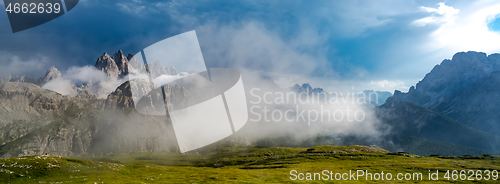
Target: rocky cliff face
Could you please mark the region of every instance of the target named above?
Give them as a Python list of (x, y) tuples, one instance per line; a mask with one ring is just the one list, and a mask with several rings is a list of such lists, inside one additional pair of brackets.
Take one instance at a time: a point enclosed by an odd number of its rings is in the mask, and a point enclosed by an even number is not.
[(0, 132), (2, 144), (0, 151), (1, 157), (7, 157), (37, 154), (67, 155), (66, 156), (83, 153), (90, 142), (90, 136), (95, 130), (91, 128), (96, 126), (95, 115), (103, 102), (72, 99), (67, 96), (63, 96), (54, 92), (40, 88), (39, 86), (33, 84), (20, 82), (10, 82), (3, 84), (0, 88)]
[(105, 52), (102, 56), (97, 59), (95, 66), (98, 69), (106, 73), (109, 78), (116, 79), (120, 76), (121, 76), (123, 71), (120, 71), (117, 65), (111, 56), (110, 56), (106, 53)]
[(119, 75), (122, 76), (127, 75), (128, 73), (129, 62), (127, 58), (126, 58), (121, 50), (120, 50), (112, 56), (112, 60), (116, 63), (117, 68), (119, 72)]
[(118, 87), (113, 93), (109, 94), (105, 104), (105, 109), (120, 109), (135, 108), (134, 103), (132, 96), (132, 90), (131, 92), (130, 82), (127, 81)]
[[(145, 64), (139, 62), (131, 53), (126, 57), (120, 49), (119, 51), (115, 53), (111, 56), (105, 53), (97, 59), (95, 66), (98, 69), (106, 73), (110, 78), (115, 79), (125, 76), (130, 73), (138, 73), (145, 69)], [(175, 66), (165, 67), (157, 60), (149, 65), (149, 70), (153, 78), (163, 75), (177, 75), (178, 73), (174, 67)]]
[[(145, 110), (146, 111), (158, 111), (158, 113), (164, 113), (159, 111), (159, 110), (163, 111), (164, 108), (158, 108), (158, 106), (163, 106), (165, 103), (170, 102), (175, 103), (177, 107), (186, 105), (190, 99), (190, 94), (185, 87), (183, 87), (176, 85), (175, 86), (167, 85), (163, 86), (163, 90), (159, 87), (152, 87), (151, 83), (148, 82), (143, 79), (134, 79), (134, 80), (125, 82), (112, 93), (107, 97), (105, 104), (105, 109), (116, 109), (139, 108), (139, 111)], [(167, 104), (167, 110), (171, 105), (172, 104)], [(163, 92), (166, 94), (161, 94)], [(137, 104), (139, 106), (134, 106)]]
[[(61, 95), (52, 91), (43, 89), (34, 84), (19, 82), (8, 82), (0, 85), (0, 143), (0, 158), (40, 154), (62, 156), (70, 156), (98, 154), (103, 155), (122, 152), (165, 151), (178, 151), (173, 136), (170, 120), (167, 116), (148, 116), (138, 113), (133, 107), (129, 92), (130, 84), (126, 83), (116, 90), (107, 100), (75, 98)], [(115, 97), (122, 100), (114, 100)]]
[(132, 59), (133, 57), (130, 53), (128, 57), (125, 56), (121, 50), (118, 51), (111, 56), (106, 53), (105, 53), (100, 57), (96, 60), (95, 66), (97, 69), (102, 71), (108, 75), (111, 79), (117, 79), (126, 75), (129, 73), (129, 67), (134, 67), (132, 68), (137, 69), (140, 71), (142, 68), (142, 64), (141, 64), (134, 58), (132, 62), (133, 63), (129, 63), (129, 59)]
[[(168, 116), (149, 116), (139, 113), (135, 109), (135, 103), (141, 99), (146, 105), (159, 101), (161, 105), (165, 105), (164, 97), (180, 103), (188, 100), (189, 94), (186, 89), (178, 86), (165, 86), (165, 94), (150, 93), (153, 87), (148, 81), (141, 79), (136, 79), (126, 82), (121, 85), (105, 99), (98, 99), (88, 89), (94, 84), (84, 84), (74, 88), (77, 92), (76, 97), (64, 96), (52, 91), (43, 89), (35, 84), (25, 83), (27, 77), (17, 77), (14, 81), (10, 75), (0, 77), (0, 158), (40, 154), (63, 156), (88, 155), (99, 154), (103, 155), (122, 152), (167, 151), (177, 152), (179, 150), (176, 144), (170, 120)], [(111, 56), (105, 53), (97, 59), (95, 67), (107, 74), (110, 80), (117, 80), (125, 76), (130, 72), (138, 72), (144, 69), (145, 65), (136, 60), (132, 55), (125, 56), (121, 50)], [(40, 81), (40, 85), (63, 76), (57, 68), (51, 67)], [(155, 75), (170, 74), (178, 74), (173, 67), (165, 68), (158, 63), (154, 65)], [(155, 105), (150, 105), (146, 110), (155, 110)]]
[(500, 112), (500, 104), (498, 99), (500, 92), (497, 86), (500, 83), (498, 77), (500, 69), (500, 54), (492, 54), (488, 56), (484, 53), (476, 52), (461, 52), (454, 55), (452, 60), (444, 60), (441, 64), (436, 66), (415, 87), (411, 87), (408, 93), (403, 93), (395, 90), (394, 97), (401, 101), (405, 101), (414, 103), (449, 116), (468, 126), (495, 134), (500, 136), (500, 115), (494, 112)]

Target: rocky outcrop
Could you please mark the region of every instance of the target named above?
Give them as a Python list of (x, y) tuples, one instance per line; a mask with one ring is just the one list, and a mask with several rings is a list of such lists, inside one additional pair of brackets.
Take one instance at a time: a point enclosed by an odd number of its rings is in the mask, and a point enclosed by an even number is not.
[(411, 87), (408, 93), (394, 92), (398, 94), (396, 97), (404, 101), (414, 102), (425, 107), (433, 109), (454, 98), (460, 92), (479, 80), (495, 71), (500, 71), (500, 54), (493, 54), (487, 57), (485, 53), (468, 51), (457, 53), (453, 56), (452, 60), (446, 59), (439, 65), (436, 65), (421, 81), (417, 83), (416, 87)]
[(62, 73), (54, 66), (52, 66), (46, 73), (42, 79), (42, 82), (45, 83), (49, 81), (62, 76)]
[[(190, 98), (190, 94), (186, 88), (176, 85), (175, 86), (167, 85), (163, 86), (163, 90), (157, 86), (153, 88), (152, 84), (148, 82), (143, 79), (133, 79), (135, 80), (128, 81), (119, 86), (114, 92), (110, 94), (106, 100), (105, 105), (105, 109), (118, 109), (137, 108), (139, 112), (144, 112), (148, 114), (146, 111), (159, 113), (163, 114), (164, 108), (158, 106), (163, 106), (167, 102), (173, 103), (171, 104), (167, 104), (167, 108), (171, 108), (174, 103), (178, 107), (182, 107), (186, 106)], [(162, 94), (163, 91), (166, 94)]]
[[(120, 49), (119, 51), (115, 53), (111, 56), (105, 53), (97, 59), (95, 66), (97, 69), (102, 71), (108, 75), (112, 79), (117, 79), (125, 76), (130, 73), (138, 73), (144, 70), (144, 63), (139, 62), (131, 53), (126, 57)], [(160, 70), (158, 72), (168, 73), (166, 69), (160, 66), (155, 66), (156, 70)]]
[(75, 98), (84, 99), (97, 99), (97, 96), (93, 94), (88, 90), (84, 88), (80, 88), (78, 87), (76, 88), (77, 92), (77, 96), (76, 94)]
[(121, 109), (134, 108), (134, 102), (132, 97), (132, 93), (130, 84), (129, 80), (118, 87), (113, 93), (109, 94), (106, 100), (105, 105), (105, 109)]
[(105, 52), (102, 56), (97, 59), (95, 66), (98, 69), (106, 73), (109, 78), (114, 80), (118, 79), (118, 77), (122, 75), (122, 71), (120, 71), (117, 65), (111, 56), (110, 56), (106, 53)]
[(29, 108), (48, 110), (66, 110), (70, 104), (66, 102), (68, 102), (70, 97), (60, 95), (60, 94), (47, 90), (41, 88), (35, 84), (19, 82), (9, 82), (2, 86), (0, 93), (2, 99), (1, 103), (6, 109), (19, 108), (17, 111), (8, 111), (14, 113), (5, 116), (10, 116), (13, 118), (17, 117), (16, 113), (22, 113), (18, 110)]
[(138, 113), (132, 108), (121, 110), (133, 105), (132, 101), (124, 97), (130, 96), (129, 90), (130, 84), (126, 83), (116, 90), (114, 94), (121, 99), (115, 109), (102, 109), (104, 101), (94, 98), (74, 98), (61, 95), (52, 91), (43, 89), (34, 84), (19, 82), (9, 82), (0, 86), (0, 158), (42, 154), (58, 156), (70, 156), (119, 153), (123, 152), (166, 151), (178, 152), (172, 130), (170, 119), (166, 116), (148, 116)]
[(128, 60), (124, 55), (122, 51), (120, 50), (112, 56), (113, 61), (115, 62), (119, 72), (119, 76), (124, 76), (128, 74), (129, 61)]
[(52, 91), (43, 89), (36, 85), (30, 83), (18, 82), (9, 82), (0, 87), (0, 140), (2, 144), (0, 148), (1, 157), (5, 157), (20, 156), (38, 154), (46, 154), (64, 156), (83, 154), (85, 152), (85, 148), (89, 146), (92, 133), (92, 127), (96, 127), (96, 114), (101, 111), (98, 108), (99, 100), (81, 100), (61, 95)]
[(40, 79), (38, 82), (36, 79), (29, 77), (25, 76), (27, 75), (21, 75), (23, 76), (19, 76), (13, 77), (11, 78), (10, 82), (25, 82), (34, 84), (38, 84), (40, 83)]
[[(42, 84), (63, 76), (59, 70), (53, 66), (37, 83), (32, 79), (24, 76), (12, 78), (9, 74), (0, 79), (0, 157), (13, 157), (40, 154), (45, 154), (59, 156), (70, 156), (100, 154), (108, 154), (124, 152), (165, 151), (179, 152), (176, 144), (171, 123), (163, 107), (163, 116), (149, 116), (139, 113), (134, 104), (143, 99), (145, 110), (160, 111), (159, 104), (165, 108), (165, 99), (181, 104), (186, 104), (189, 99), (189, 94), (185, 88), (177, 86), (167, 86), (163, 89), (167, 92), (162, 94), (162, 88), (154, 87), (150, 82), (143, 79), (135, 79), (126, 82), (121, 85), (105, 99), (99, 99), (89, 91), (95, 88), (97, 84), (89, 82), (74, 88), (76, 97), (65, 96), (26, 82)], [(121, 50), (111, 56), (105, 53), (97, 59), (95, 67), (107, 74), (110, 80), (119, 80), (130, 72), (135, 73), (144, 72), (145, 66), (130, 54), (126, 57)], [(169, 74), (174, 75), (178, 73), (173, 66), (165, 69), (158, 61), (153, 68), (158, 75)]]

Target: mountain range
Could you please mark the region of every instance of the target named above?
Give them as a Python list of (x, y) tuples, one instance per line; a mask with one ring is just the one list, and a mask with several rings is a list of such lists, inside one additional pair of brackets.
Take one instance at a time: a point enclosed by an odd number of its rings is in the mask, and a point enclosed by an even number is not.
[[(103, 99), (98, 97), (89, 90), (90, 83), (74, 86), (78, 93), (75, 97), (66, 96), (40, 87), (44, 84), (57, 79), (66, 77), (57, 68), (51, 67), (44, 76), (36, 80), (24, 77), (14, 77), (4, 74), (0, 79), (0, 158), (39, 154), (46, 154), (60, 156), (93, 155), (102, 155), (126, 152), (163, 151), (174, 152), (179, 150), (174, 141), (169, 116), (145, 116), (135, 110), (134, 97), (131, 91), (151, 91), (152, 86), (146, 81), (124, 82)], [(487, 55), (479, 52), (461, 52), (454, 55), (451, 60), (445, 60), (431, 70), (415, 87), (411, 87), (407, 93), (395, 91), (393, 96), (387, 92), (378, 92), (378, 102), (387, 99), (384, 104), (372, 102), (379, 120), (391, 129), (383, 142), (377, 142), (383, 147), (392, 151), (403, 151), (422, 154), (444, 154), (455, 155), (466, 154), (475, 155), (485, 153), (500, 153), (499, 125), (500, 99), (500, 54)], [(111, 56), (105, 53), (96, 60), (95, 69), (104, 72), (109, 79), (118, 81), (131, 73), (147, 70), (148, 66), (139, 62), (130, 54), (126, 58), (121, 50)], [(166, 98), (178, 98), (175, 100), (185, 102), (189, 100), (190, 92), (183, 87), (166, 85), (164, 89)], [(174, 75), (179, 74), (173, 66), (164, 67), (156, 60), (151, 67), (150, 74), (155, 77), (162, 75)], [(297, 92), (322, 93), (323, 88), (314, 88), (306, 84), (292, 86), (290, 90)], [(269, 89), (282, 90), (269, 79), (265, 78), (271, 87)], [(142, 103), (146, 105), (156, 97), (146, 95)], [(261, 81), (257, 84), (266, 85)], [(374, 91), (364, 91), (369, 94)], [(151, 106), (145, 109), (155, 109)]]
[(446, 59), (440, 65), (436, 65), (415, 87), (411, 87), (408, 93), (403, 93), (399, 91), (394, 91), (394, 98), (404, 101), (413, 103), (448, 116), (456, 120), (461, 123), (476, 129), (491, 133), (500, 136), (500, 54), (492, 54), (488, 56), (484, 53), (476, 52), (461, 52), (454, 55), (451, 60)]
[[(39, 87), (48, 82), (65, 76), (57, 68), (51, 67), (41, 79), (27, 81), (22, 78), (13, 78), (9, 75), (4, 75), (0, 80), (0, 157), (12, 157), (37, 154), (42, 155), (70, 156), (94, 154), (102, 155), (123, 152), (136, 152), (155, 151), (178, 152), (178, 147), (172, 141), (172, 129), (169, 116), (146, 116), (135, 111), (131, 90), (143, 90), (150, 91), (151, 86), (148, 81), (131, 83), (126, 81), (118, 87), (104, 99), (100, 99), (87, 90), (92, 84), (84, 84), (75, 87), (79, 93), (74, 97), (67, 96)], [(96, 60), (95, 68), (105, 73), (110, 80), (118, 80), (129, 74), (129, 69), (140, 71), (147, 66), (138, 62), (130, 54), (126, 58), (121, 50), (110, 56), (106, 52)], [(182, 87), (165, 85), (166, 88), (175, 90), (166, 90), (166, 96), (186, 99), (190, 94)], [(153, 64), (160, 69), (154, 75), (173, 74), (178, 74), (172, 66), (167, 70), (157, 62)], [(151, 99), (146, 94), (144, 103)]]
[(492, 54), (488, 56), (484, 53), (468, 51), (456, 53), (451, 60), (446, 59), (440, 64), (435, 66), (416, 86), (412, 86), (406, 94), (396, 90), (393, 97), (388, 98), (385, 104), (379, 107), (379, 117), (385, 122), (391, 125), (396, 133), (391, 134), (393, 141), (410, 136), (419, 137), (435, 141), (442, 141), (479, 149), (489, 153), (500, 153), (500, 54)]

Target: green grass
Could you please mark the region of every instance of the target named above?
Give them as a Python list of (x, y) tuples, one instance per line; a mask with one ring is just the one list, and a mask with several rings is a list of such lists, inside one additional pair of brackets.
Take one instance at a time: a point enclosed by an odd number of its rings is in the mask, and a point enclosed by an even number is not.
[[(190, 155), (167, 153), (132, 153), (93, 157), (65, 158), (49, 156), (33, 156), (17, 158), (0, 159), (0, 183), (8, 183), (112, 183), (251, 183), (290, 183), (290, 170), (296, 170), (300, 172), (321, 172), (325, 170), (342, 173), (351, 170), (367, 170), (372, 173), (384, 171), (386, 173), (411, 173), (418, 172), (423, 173), (425, 183), (427, 178), (428, 170), (482, 170), (500, 170), (500, 157), (496, 156), (464, 157), (425, 157), (400, 153), (391, 153), (381, 149), (362, 146), (316, 146), (309, 148), (291, 148), (287, 147), (259, 148), (233, 146), (229, 147), (221, 147), (211, 153), (203, 155)], [(440, 172), (440, 181), (432, 183), (449, 182), (443, 179), (444, 172)], [(402, 181), (402, 183), (414, 183), (414, 181)], [(355, 182), (367, 182), (363, 179)], [(488, 181), (493, 184), (499, 181)]]

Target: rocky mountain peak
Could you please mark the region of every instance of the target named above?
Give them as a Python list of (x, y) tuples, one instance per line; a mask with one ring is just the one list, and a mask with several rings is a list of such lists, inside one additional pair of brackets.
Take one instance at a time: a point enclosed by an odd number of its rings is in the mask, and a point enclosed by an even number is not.
[(129, 61), (135, 56), (132, 54), (128, 54), (127, 57), (127, 58)]
[(451, 60), (445, 59), (441, 64), (437, 65), (425, 76), (423, 80), (416, 85), (416, 90), (420, 92), (428, 91), (433, 92), (440, 91), (451, 82), (454, 84), (460, 83), (466, 85), (470, 84), (485, 76), (490, 74), (491, 72), (500, 70), (500, 58), (495, 55), (486, 56), (486, 53), (469, 51), (470, 52), (460, 52), (455, 54)]
[(62, 73), (54, 66), (52, 66), (46, 73), (42, 80), (45, 83), (49, 81), (62, 76)]
[(128, 66), (129, 60), (125, 56), (122, 51), (123, 50), (120, 50), (112, 56), (112, 58), (115, 62), (118, 68), (118, 69), (121, 73), (121, 75), (128, 74)]
[(104, 53), (103, 54), (100, 58), (111, 58), (110, 54), (109, 56), (106, 52)]
[(178, 73), (174, 67), (175, 66), (171, 65), (168, 70), (169, 74), (172, 75), (177, 75)]
[(102, 56), (97, 59), (95, 66), (98, 69), (102, 71), (108, 75), (108, 77), (111, 77), (116, 79), (120, 73), (120, 72), (118, 69), (118, 67), (113, 59), (106, 53), (105, 52)]
[(106, 53), (105, 53), (100, 57), (98, 58), (96, 62), (95, 67), (100, 70), (107, 74), (111, 79), (116, 79), (127, 74), (128, 74), (128, 61), (121, 50), (116, 53), (112, 57)]
[(395, 100), (406, 102), (411, 102), (424, 107), (441, 113), (455, 119), (464, 124), (480, 130), (492, 133), (499, 133), (498, 120), (500, 117), (497, 112), (500, 110), (500, 100), (497, 86), (499, 82), (496, 76), (500, 74), (500, 54), (492, 54), (488, 56), (485, 53), (468, 51), (456, 53), (451, 60), (446, 59), (440, 64), (435, 66), (415, 87), (411, 87), (408, 93), (403, 93), (395, 90), (394, 96)]
[(500, 54), (494, 54), (487, 56), (485, 53), (469, 51), (470, 52), (460, 52), (455, 54), (451, 60), (447, 59), (443, 60), (441, 64), (437, 65), (417, 84), (415, 88), (412, 87), (408, 93), (403, 93), (396, 95), (399, 98), (406, 101), (413, 101), (417, 99), (425, 99), (416, 96), (425, 96), (427, 100), (417, 103), (426, 107), (437, 105), (427, 104), (428, 103), (439, 103), (440, 101), (448, 99), (455, 95), (457, 92), (461, 91), (482, 78), (491, 74), (492, 72), (500, 70)]

